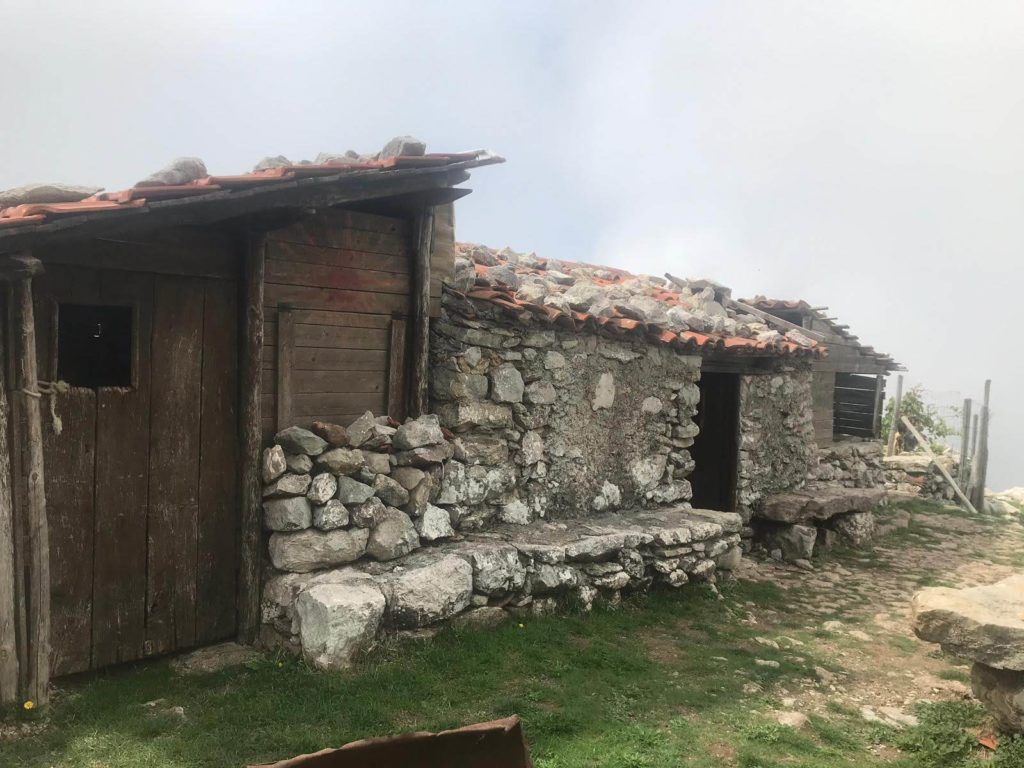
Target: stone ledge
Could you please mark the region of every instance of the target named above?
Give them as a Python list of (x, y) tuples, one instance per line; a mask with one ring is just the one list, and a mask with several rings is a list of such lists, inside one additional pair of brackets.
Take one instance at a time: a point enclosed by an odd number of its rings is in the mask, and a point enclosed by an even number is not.
[(762, 509), (756, 516), (762, 519), (775, 522), (806, 525), (827, 520), (837, 515), (853, 512), (868, 512), (884, 502), (886, 498), (886, 490), (876, 488), (849, 488), (834, 486), (819, 486), (790, 493), (776, 494), (767, 498)]
[(326, 669), (344, 668), (382, 636), (403, 631), (430, 629), (473, 609), (490, 608), (489, 621), (497, 611), (549, 613), (568, 601), (587, 611), (597, 598), (616, 603), (623, 591), (643, 591), (658, 582), (676, 588), (692, 580), (713, 580), (716, 569), (733, 570), (740, 560), (740, 518), (737, 514), (680, 507), (605, 514), (584, 520), (498, 526), (493, 530), (430, 546), (388, 562), (367, 561), (313, 573), (277, 573), (265, 583), (262, 605), (264, 626), (261, 637), (263, 644), (303, 653), (313, 664)]

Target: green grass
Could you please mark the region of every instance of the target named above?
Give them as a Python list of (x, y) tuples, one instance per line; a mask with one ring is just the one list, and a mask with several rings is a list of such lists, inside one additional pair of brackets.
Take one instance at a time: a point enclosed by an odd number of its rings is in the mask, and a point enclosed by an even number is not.
[[(799, 734), (750, 712), (768, 712), (773, 706), (772, 688), (812, 678), (816, 660), (806, 647), (778, 650), (758, 644), (753, 638), (766, 632), (740, 623), (746, 601), (784, 611), (791, 596), (770, 584), (742, 583), (723, 587), (728, 599), (720, 602), (701, 588), (661, 594), (590, 615), (529, 620), (482, 632), (445, 631), (432, 640), (393, 643), (347, 674), (321, 674), (290, 658), (269, 659), (211, 675), (179, 677), (160, 661), (126, 667), (64, 683), (36, 734), (0, 744), (0, 765), (133, 767), (232, 766), (283, 758), (360, 738), (422, 729), (437, 730), (516, 713), (521, 716), (538, 768), (674, 765), (687, 757), (694, 766), (720, 765), (719, 752), (727, 749), (738, 765), (849, 766), (863, 764), (857, 755), (866, 742), (849, 735), (837, 748), (834, 729), (849, 733), (836, 713), (836, 725), (820, 719)], [(792, 637), (800, 637), (800, 620), (774, 628)], [(748, 696), (742, 688), (755, 682), (765, 693)], [(755, 665), (754, 659), (777, 660), (778, 668)], [(184, 719), (166, 710), (183, 706)], [(155, 708), (143, 704), (162, 699)]]

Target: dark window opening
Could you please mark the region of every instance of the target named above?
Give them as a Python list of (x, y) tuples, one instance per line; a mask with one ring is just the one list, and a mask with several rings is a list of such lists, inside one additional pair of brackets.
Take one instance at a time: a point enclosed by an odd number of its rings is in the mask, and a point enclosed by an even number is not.
[(132, 308), (123, 306), (105, 306), (70, 304), (60, 304), (58, 310), (57, 356), (57, 378), (73, 386), (87, 388), (110, 387), (130, 387), (132, 383)]

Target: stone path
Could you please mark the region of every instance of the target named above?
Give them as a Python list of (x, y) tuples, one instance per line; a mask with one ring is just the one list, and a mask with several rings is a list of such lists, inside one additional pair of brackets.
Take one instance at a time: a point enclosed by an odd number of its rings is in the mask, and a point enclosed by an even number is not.
[(815, 562), (813, 572), (771, 561), (745, 559), (737, 577), (778, 583), (793, 599), (785, 614), (748, 603), (747, 623), (764, 628), (765, 642), (776, 642), (786, 631), (781, 625), (797, 617), (817, 658), (829, 659), (828, 668), (817, 669), (819, 678), (791, 690), (772, 691), (783, 699), (788, 708), (801, 713), (823, 712), (835, 704), (861, 711), (865, 718), (879, 717), (893, 725), (902, 718), (910, 705), (920, 701), (934, 701), (969, 696), (968, 664), (942, 656), (935, 646), (918, 640), (911, 631), (910, 614), (912, 593), (927, 585), (962, 587), (993, 583), (1015, 572), (1024, 572), (1024, 529), (1018, 516), (967, 520), (957, 512), (948, 515), (937, 508), (916, 508), (909, 527), (880, 540), (866, 550), (835, 553)]

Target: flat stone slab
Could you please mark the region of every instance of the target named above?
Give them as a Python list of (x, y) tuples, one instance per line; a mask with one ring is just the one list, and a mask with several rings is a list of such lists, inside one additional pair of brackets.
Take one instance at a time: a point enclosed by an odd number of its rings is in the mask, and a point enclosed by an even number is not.
[(178, 656), (171, 660), (170, 665), (173, 670), (179, 674), (197, 674), (217, 672), (233, 666), (238, 666), (259, 658), (261, 654), (253, 647), (243, 646), (233, 642), (227, 642), (207, 647)]
[(873, 488), (867, 489), (837, 487), (814, 488), (796, 492), (774, 495), (767, 498), (763, 509), (757, 514), (760, 518), (777, 522), (793, 524), (809, 524), (830, 519), (836, 515), (852, 512), (866, 512), (872, 510), (886, 499), (886, 490)]
[(527, 526), (506, 525), (498, 526), (479, 536), (469, 535), (466, 539), (498, 539), (513, 545), (525, 554), (547, 563), (596, 560), (622, 549), (648, 545), (667, 547), (687, 544), (739, 532), (743, 524), (739, 514), (712, 510), (696, 510), (681, 506), (655, 510), (637, 510), (600, 514), (577, 520), (535, 522)]
[(1024, 574), (1018, 574), (991, 585), (963, 589), (929, 588), (915, 594), (912, 604), (914, 633), (923, 640), (941, 644), (943, 648), (956, 655), (1001, 670), (1024, 671)]

